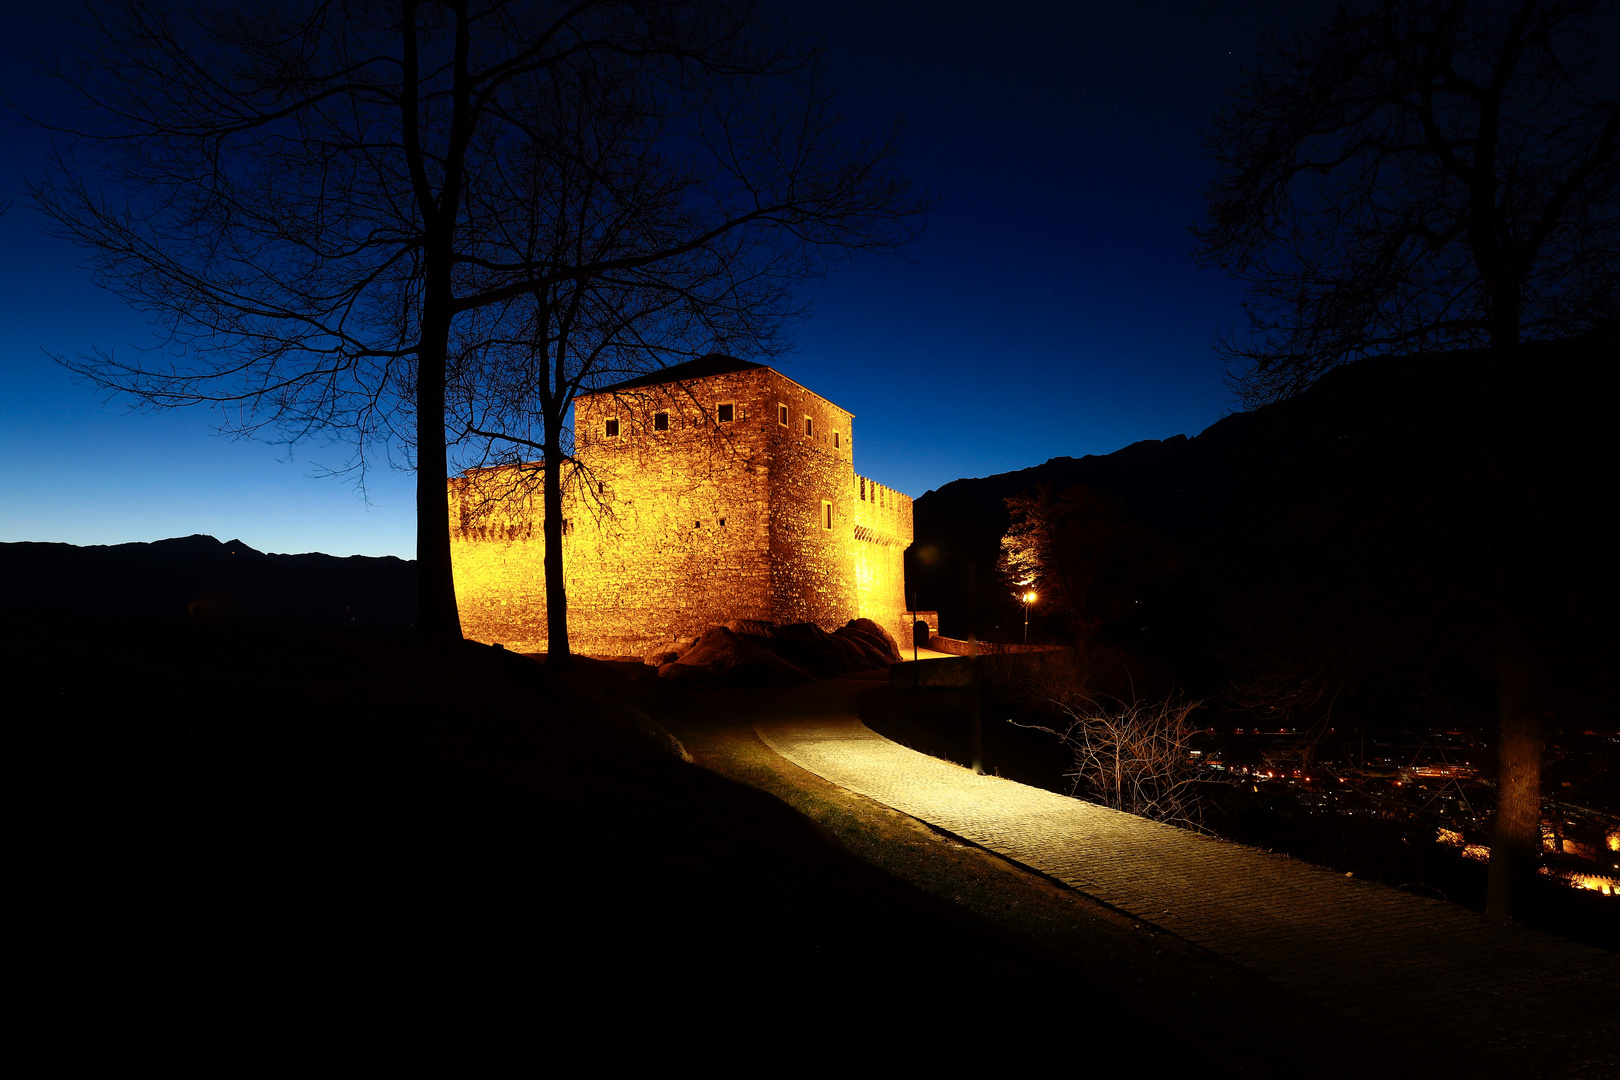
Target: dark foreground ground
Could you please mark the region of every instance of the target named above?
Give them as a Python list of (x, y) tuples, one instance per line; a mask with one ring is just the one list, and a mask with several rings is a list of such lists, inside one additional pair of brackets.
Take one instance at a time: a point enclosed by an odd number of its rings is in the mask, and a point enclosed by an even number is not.
[[(798, 1071), (808, 1061), (866, 1070), (946, 1064), (1277, 1075), (1362, 1075), (1371, 1070), (1435, 1075), (1439, 1063), (1386, 1060), (1351, 1024), (1041, 880), (798, 773), (751, 739), (748, 691), (655, 700), (633, 671), (584, 661), (570, 680), (494, 649), (375, 633), (247, 623), (92, 620), (9, 611), (4, 646), (22, 851), (14, 881), (25, 902), (15, 922), (29, 1041), (51, 1061), (193, 1062), (228, 1068), (317, 1052), (372, 1062), (434, 1054), (464, 1060), (513, 1049), (535, 1064), (611, 1069), (623, 1064), (742, 1061), (761, 1071)], [(683, 762), (625, 699), (664, 709), (699, 763)]]

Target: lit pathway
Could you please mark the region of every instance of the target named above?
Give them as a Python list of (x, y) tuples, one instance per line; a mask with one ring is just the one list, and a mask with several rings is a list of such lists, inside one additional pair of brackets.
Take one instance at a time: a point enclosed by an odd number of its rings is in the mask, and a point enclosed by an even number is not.
[(1341, 1010), (1475, 1073), (1490, 1076), (1620, 1076), (1620, 957), (1534, 931), (1500, 926), (1456, 905), (1428, 900), (1237, 844), (1227, 843), (959, 767), (900, 746), (874, 733), (854, 717), (850, 699), (867, 684), (819, 683), (791, 693), (772, 719), (754, 725), (770, 748), (811, 773), (982, 846)]

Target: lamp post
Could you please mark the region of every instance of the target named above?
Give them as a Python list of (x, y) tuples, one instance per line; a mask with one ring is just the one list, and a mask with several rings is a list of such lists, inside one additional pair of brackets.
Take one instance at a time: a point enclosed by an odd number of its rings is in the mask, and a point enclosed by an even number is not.
[(913, 644), (913, 661), (916, 662), (918, 658), (918, 648), (916, 628), (916, 609), (917, 599), (915, 590), (912, 595), (911, 628), (911, 633)]
[(968, 640), (970, 674), (971, 754), (972, 770), (975, 775), (984, 775), (982, 736), (982, 708), (977, 631), (978, 610), (976, 592), (976, 565), (970, 560), (967, 564), (967, 581), (968, 609), (970, 616)]
[(1032, 590), (1025, 592), (1021, 598), (1024, 608), (1024, 634), (1023, 638), (1024, 644), (1028, 644), (1029, 611), (1030, 605), (1038, 599), (1037, 593)]

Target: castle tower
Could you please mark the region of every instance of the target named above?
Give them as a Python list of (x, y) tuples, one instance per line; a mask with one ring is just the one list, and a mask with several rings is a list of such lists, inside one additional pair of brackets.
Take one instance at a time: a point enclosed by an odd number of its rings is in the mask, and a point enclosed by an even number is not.
[[(912, 536), (911, 500), (853, 473), (851, 414), (764, 365), (715, 355), (618, 384), (575, 401), (576, 469), (565, 487), (565, 571), (573, 649), (601, 655), (638, 655), (659, 642), (695, 637), (709, 626), (735, 619), (817, 623), (828, 630), (856, 617), (871, 617), (903, 641), (906, 630), (902, 555)], [(527, 486), (520, 468), (484, 471), (451, 480), (453, 559), (465, 633), (529, 652), (544, 648), (545, 610), (537, 467), (529, 467)]]

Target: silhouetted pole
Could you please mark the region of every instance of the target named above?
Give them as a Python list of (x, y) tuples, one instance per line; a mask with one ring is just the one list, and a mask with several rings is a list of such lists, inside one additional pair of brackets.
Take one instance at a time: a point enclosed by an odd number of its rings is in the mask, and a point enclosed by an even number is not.
[(917, 599), (915, 590), (913, 590), (912, 597), (911, 626), (911, 635), (913, 640), (914, 664), (918, 659), (918, 649), (916, 628), (917, 616)]
[(976, 632), (976, 566), (971, 561), (968, 565), (968, 577), (970, 685), (971, 749), (972, 770), (977, 775), (984, 775), (982, 743), (982, 727), (979, 653)]
[(912, 605), (910, 627), (910, 633), (913, 640), (913, 691), (918, 690), (920, 683), (920, 674), (917, 666), (918, 654), (916, 627), (917, 618), (916, 607), (916, 593), (913, 589), (912, 596)]

